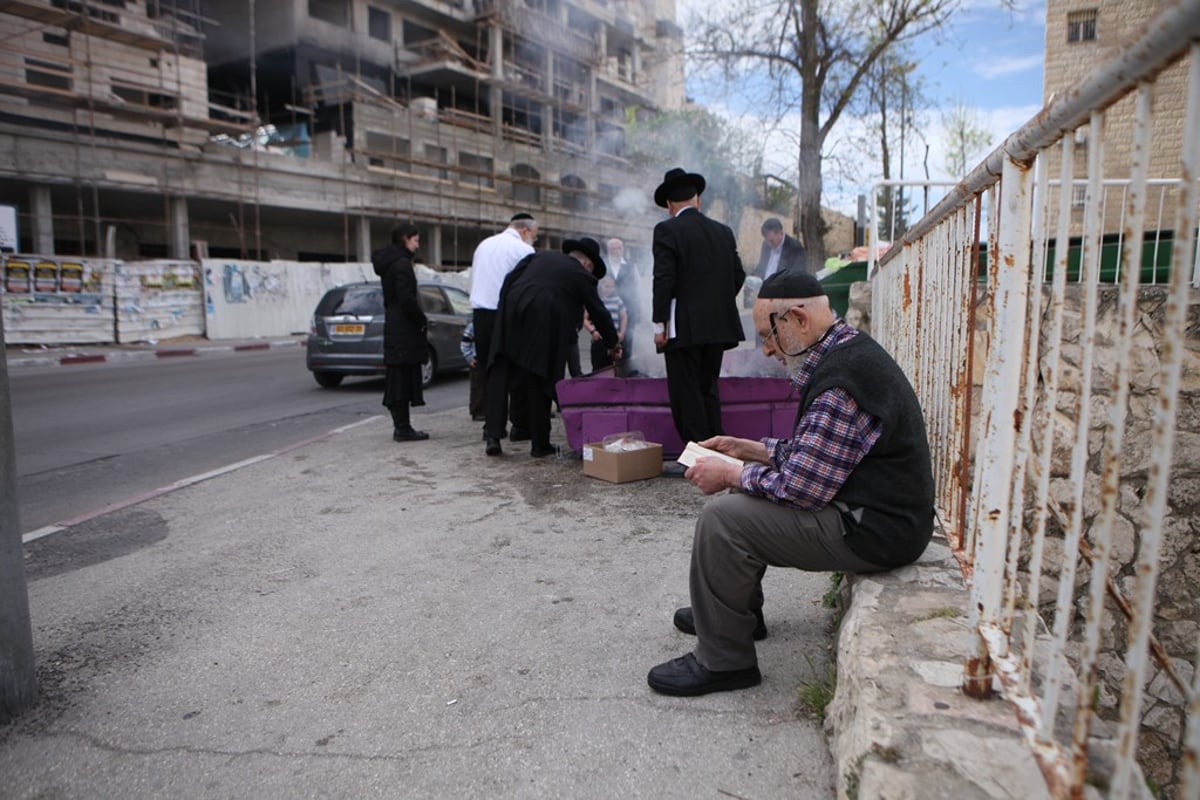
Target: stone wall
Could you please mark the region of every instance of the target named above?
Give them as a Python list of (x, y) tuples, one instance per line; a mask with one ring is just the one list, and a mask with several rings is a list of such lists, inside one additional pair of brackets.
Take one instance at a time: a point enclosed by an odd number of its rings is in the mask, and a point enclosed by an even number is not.
[[(1185, 685), (1191, 685), (1197, 642), (1200, 638), (1200, 402), (1200, 293), (1192, 293), (1184, 350), (1183, 380), (1176, 413), (1176, 432), (1164, 534), (1159, 546), (1159, 569), (1153, 630)], [(1151, 461), (1153, 415), (1160, 401), (1161, 370), (1167, 291), (1165, 287), (1141, 288), (1129, 372), (1129, 398), (1120, 457), (1120, 492), (1109, 573), (1126, 597), (1133, 597), (1135, 568), (1145, 514), (1143, 503)], [(1118, 287), (1101, 287), (1091, 391), (1092, 399), (1087, 438), (1088, 474), (1083, 496), (1084, 532), (1097, 522), (1101, 506), (1100, 477), (1103, 443), (1117, 353)], [(1180, 746), (1185, 718), (1184, 698), (1158, 663), (1151, 662), (1149, 687), (1141, 709), (1143, 726), (1139, 741), (1139, 760), (1149, 779), (1164, 789), (1176, 784), (1181, 758)], [(1055, 436), (1051, 470), (1051, 497), (1069, 509), (1071, 502), (1070, 463), (1076, 443), (1076, 409), (1081, 383), (1081, 286), (1069, 286), (1060, 361), (1060, 393), (1054, 415)], [(1106, 611), (1099, 670), (1098, 708), (1101, 718), (1117, 719), (1128, 626), (1122, 613), (1109, 600)], [(1061, 531), (1052, 523), (1048, 529), (1045, 583), (1052, 583), (1063, 560)], [(1042, 618), (1053, 617), (1054, 590), (1044, 584), (1040, 596)], [(1085, 606), (1079, 589), (1074, 624), (1081, 625)], [(1086, 579), (1086, 564), (1081, 564), (1080, 582)], [(1048, 321), (1043, 321), (1043, 338), (1048, 332)]]

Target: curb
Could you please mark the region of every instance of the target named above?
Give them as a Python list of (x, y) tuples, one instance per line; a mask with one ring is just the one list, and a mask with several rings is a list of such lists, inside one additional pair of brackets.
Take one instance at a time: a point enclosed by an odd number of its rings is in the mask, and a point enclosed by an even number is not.
[(281, 340), (275, 341), (230, 345), (217, 345), (205, 347), (194, 347), (118, 350), (99, 353), (83, 353), (73, 352), (60, 355), (49, 355), (9, 357), (7, 361), (7, 367), (65, 366), (81, 364), (110, 363), (124, 361), (188, 357), (197, 357), (215, 353), (260, 351), (289, 348), (301, 346), (305, 342), (298, 340)]
[(892, 571), (848, 577), (842, 593), (850, 598), (836, 638), (836, 690), (824, 721), (836, 769), (838, 798), (917, 798), (938, 797), (1049, 800), (1049, 794), (1011, 705), (1003, 699), (977, 700), (966, 697), (960, 689), (964, 664), (974, 651), (967, 614), (970, 598), (959, 568), (944, 539), (938, 537), (916, 563)]

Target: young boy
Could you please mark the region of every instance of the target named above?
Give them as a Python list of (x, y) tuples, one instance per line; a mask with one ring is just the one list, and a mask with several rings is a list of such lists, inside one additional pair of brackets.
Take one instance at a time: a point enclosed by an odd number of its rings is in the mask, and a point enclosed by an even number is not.
[[(616, 284), (612, 278), (606, 277), (598, 283), (599, 294), (617, 330), (619, 344), (624, 345), (628, 322), (628, 314), (626, 306), (616, 291)], [(584, 327), (590, 333), (592, 341), (591, 350), (592, 372), (612, 364), (605, 343), (585, 312)]]

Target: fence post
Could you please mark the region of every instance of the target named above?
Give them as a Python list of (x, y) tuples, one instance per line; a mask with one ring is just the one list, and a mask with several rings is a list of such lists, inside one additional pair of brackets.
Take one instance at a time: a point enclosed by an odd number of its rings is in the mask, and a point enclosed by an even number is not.
[[(991, 341), (982, 395), (991, 399), (991, 409), (986, 418), (981, 438), (975, 518), (975, 568), (970, 611), (973, 630), (991, 629), (999, 625), (1003, 598), (1008, 530), (1016, 440), (1019, 432), (1020, 404), (1030, 261), (1029, 243), (1032, 231), (1033, 172), (1029, 165), (1020, 165), (1006, 157), (999, 186), (1000, 207), (993, 206), (992, 213), (999, 212), (996, 251), (989, 252), (988, 273), (991, 302)], [(975, 657), (969, 659), (962, 691), (972, 697), (987, 697), (991, 688), (991, 655), (981, 635)]]
[(31, 708), (36, 700), (37, 692), (33, 654), (32, 635), (24, 570), (22, 545), (17, 504), (15, 453), (3, 321), (0, 315), (0, 724), (5, 724)]

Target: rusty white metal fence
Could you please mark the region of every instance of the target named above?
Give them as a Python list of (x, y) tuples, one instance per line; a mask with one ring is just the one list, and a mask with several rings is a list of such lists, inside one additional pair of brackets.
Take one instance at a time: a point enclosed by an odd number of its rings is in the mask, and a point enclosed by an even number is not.
[[(1138, 743), (1146, 685), (1153, 671), (1171, 681), (1184, 702), (1175, 798), (1200, 799), (1200, 640), (1194, 643), (1189, 681), (1153, 636), (1167, 504), (1181, 416), (1181, 385), (1193, 287), (1200, 287), (1196, 245), (1200, 167), (1200, 0), (1171, 2), (1111, 63), (1050, 104), (993, 152), (872, 266), (872, 331), (905, 368), (923, 403), (933, 449), (939, 516), (969, 579), (977, 653), (965, 667), (964, 692), (984, 697), (997, 686), (1013, 707), (1053, 796), (1083, 797), (1091, 761), (1105, 748), (1110, 772), (1098, 790), (1112, 798), (1139, 796)], [(1133, 444), (1126, 434), (1140, 286), (1163, 282), (1166, 299), (1152, 408), (1135, 562), (1119, 582), (1111, 562), (1123, 451)], [(1169, 181), (1148, 178), (1155, 112), (1187, 104)], [(1096, 707), (1101, 638), (1116, 639), (1124, 665), (1117, 712), (1101, 722)], [(1119, 285), (1111, 364), (1097, 365), (1097, 327), (1106, 249), (1119, 260), (1106, 277)], [(1186, 62), (1186, 92), (1155, 92), (1163, 69)], [(1130, 153), (1120, 182), (1104, 180), (1104, 145)], [(1078, 342), (1063, 342), (1068, 284), (1079, 299)], [(1123, 98), (1131, 98), (1133, 124), (1106, 129), (1106, 113)], [(1069, 441), (1057, 492), (1050, 491), (1056, 431)], [(1066, 391), (1062, 354), (1068, 346), (1077, 350), (1078, 369)], [(1159, 269), (1163, 230), (1170, 230), (1169, 267)], [(1086, 149), (1086, 171), (1076, 175), (1077, 149)], [(1110, 615), (1121, 616), (1124, 635), (1113, 636)], [(1043, 628), (1039, 609), (1050, 609), (1053, 630)], [(1097, 728), (1108, 730), (1107, 745), (1097, 743)], [(1048, 528), (1059, 538), (1051, 555)], [(1088, 503), (1099, 510), (1085, 518)]]

